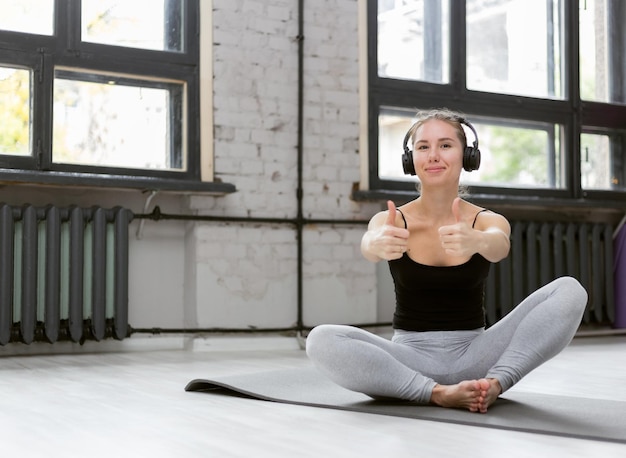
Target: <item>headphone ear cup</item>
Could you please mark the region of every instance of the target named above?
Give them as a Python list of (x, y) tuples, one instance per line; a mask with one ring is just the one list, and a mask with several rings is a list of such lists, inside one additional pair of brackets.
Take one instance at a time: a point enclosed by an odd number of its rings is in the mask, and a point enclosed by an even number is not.
[(479, 169), (481, 158), (479, 149), (475, 146), (471, 147), (469, 146), (465, 148), (463, 159), (463, 169), (469, 172)]
[(402, 161), (404, 173), (407, 175), (416, 175), (415, 167), (414, 164), (413, 160), (412, 151), (408, 150), (408, 147), (404, 152), (402, 156)]

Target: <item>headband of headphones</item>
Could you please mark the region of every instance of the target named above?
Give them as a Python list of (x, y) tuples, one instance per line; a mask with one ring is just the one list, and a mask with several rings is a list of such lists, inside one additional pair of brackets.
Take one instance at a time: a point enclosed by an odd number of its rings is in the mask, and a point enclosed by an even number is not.
[[(479, 168), (481, 159), (478, 143), (478, 136), (474, 126), (462, 117), (458, 117), (454, 120), (468, 127), (473, 132), (475, 139), (472, 146), (466, 146), (463, 156), (463, 169), (469, 172)], [(413, 154), (408, 145), (409, 140), (415, 129), (416, 123), (408, 130), (404, 138), (403, 145), (403, 151), (402, 160), (404, 173), (408, 175), (415, 175), (416, 173), (413, 158)]]

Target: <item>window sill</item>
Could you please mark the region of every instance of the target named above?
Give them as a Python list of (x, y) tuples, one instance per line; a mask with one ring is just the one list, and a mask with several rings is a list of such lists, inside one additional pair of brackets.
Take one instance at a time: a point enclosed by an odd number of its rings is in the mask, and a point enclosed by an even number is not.
[[(547, 197), (511, 195), (470, 194), (466, 197), (468, 201), (503, 214), (510, 219), (520, 218), (524, 219), (572, 221), (609, 222), (616, 224), (624, 217), (624, 201), (604, 195), (593, 196), (583, 199), (574, 199)], [(356, 201), (380, 201), (382, 205), (387, 200), (391, 200), (400, 205), (415, 199), (419, 195), (414, 191), (382, 190), (354, 190), (350, 198)], [(381, 209), (386, 208), (381, 205)]]
[(233, 184), (218, 182), (205, 182), (180, 179), (153, 177), (131, 177), (119, 175), (59, 172), (51, 171), (41, 172), (13, 169), (0, 169), (0, 185), (21, 185), (66, 186), (81, 188), (101, 188), (133, 190), (167, 192), (179, 194), (194, 194), (223, 195), (232, 193), (237, 190)]

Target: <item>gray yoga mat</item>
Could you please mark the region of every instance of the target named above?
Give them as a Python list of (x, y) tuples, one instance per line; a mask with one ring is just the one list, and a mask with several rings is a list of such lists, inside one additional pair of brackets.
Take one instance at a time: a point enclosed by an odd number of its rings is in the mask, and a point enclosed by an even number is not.
[(382, 401), (374, 400), (363, 394), (350, 391), (335, 384), (313, 368), (299, 368), (217, 377), (210, 379), (194, 379), (187, 384), (185, 391), (238, 395), (267, 401), (385, 415), (525, 432), (621, 443), (626, 443), (626, 402), (613, 401), (509, 391), (491, 406), (486, 414), (474, 413), (463, 410), (411, 404), (406, 402)]

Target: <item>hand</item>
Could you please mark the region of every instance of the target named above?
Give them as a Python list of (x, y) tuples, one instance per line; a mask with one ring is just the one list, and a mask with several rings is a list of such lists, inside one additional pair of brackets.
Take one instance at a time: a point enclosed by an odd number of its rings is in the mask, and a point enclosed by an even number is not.
[(396, 227), (395, 222), (397, 214), (395, 205), (392, 201), (388, 201), (388, 214), (385, 223), (380, 227), (371, 231), (368, 235), (369, 240), (367, 246), (369, 252), (381, 259), (388, 260), (400, 259), (407, 250), (408, 244), (409, 231), (406, 228)]
[(442, 246), (446, 253), (452, 256), (463, 257), (467, 257), (472, 255), (476, 252), (475, 245), (474, 231), (461, 217), (459, 208), (461, 200), (458, 196), (453, 202), (452, 206), (452, 210), (455, 220), (455, 224), (440, 227), (439, 230), (440, 241)]

